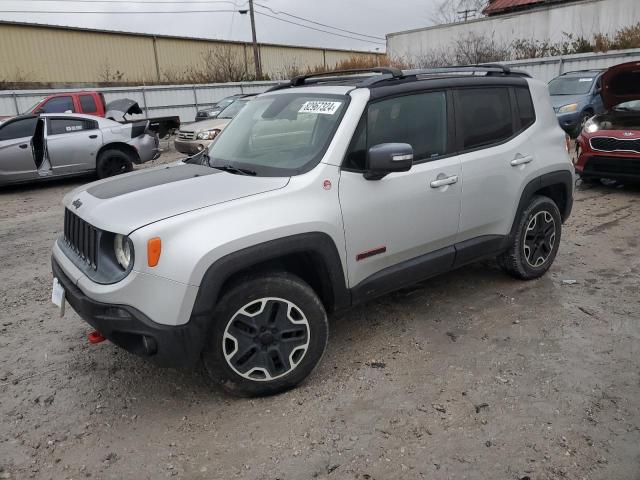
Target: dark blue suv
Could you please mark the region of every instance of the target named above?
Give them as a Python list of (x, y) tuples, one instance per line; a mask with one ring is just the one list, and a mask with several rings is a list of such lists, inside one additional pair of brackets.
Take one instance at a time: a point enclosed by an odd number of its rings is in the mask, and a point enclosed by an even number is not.
[(605, 109), (601, 97), (601, 76), (604, 70), (585, 70), (564, 73), (549, 82), (549, 91), (553, 107), (561, 127), (572, 137), (577, 137), (587, 120), (597, 114), (603, 113)]

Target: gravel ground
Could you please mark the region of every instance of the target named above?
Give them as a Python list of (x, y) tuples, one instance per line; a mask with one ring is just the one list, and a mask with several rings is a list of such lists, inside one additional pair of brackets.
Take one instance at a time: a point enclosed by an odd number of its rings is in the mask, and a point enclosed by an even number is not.
[[(2, 190), (0, 201), (0, 479), (42, 478), (153, 479), (168, 477), (191, 479), (519, 479), (640, 479), (640, 271), (639, 242), (640, 188), (606, 185), (578, 187), (573, 215), (566, 225), (557, 261), (545, 278), (530, 282), (514, 281), (500, 272), (493, 261), (470, 266), (331, 317), (331, 340), (322, 364), (301, 388), (272, 398), (248, 400), (229, 397), (209, 382), (202, 371), (162, 370), (105, 342), (91, 347), (85, 338), (90, 328), (71, 310), (61, 319), (50, 301), (50, 247), (62, 228), (61, 197), (87, 178)], [(160, 162), (177, 158), (169, 152)]]

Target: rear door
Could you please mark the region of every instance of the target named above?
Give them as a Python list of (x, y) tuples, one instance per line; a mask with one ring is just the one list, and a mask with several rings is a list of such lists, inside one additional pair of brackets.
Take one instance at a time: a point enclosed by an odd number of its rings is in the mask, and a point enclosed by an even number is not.
[(47, 117), (47, 152), (54, 174), (69, 174), (91, 170), (95, 169), (96, 156), (102, 145), (102, 134), (98, 127), (98, 122), (94, 120), (70, 117)]
[(458, 242), (489, 242), (482, 248), (498, 247), (501, 240), (511, 229), (514, 206), (519, 200), (523, 185), (535, 164), (535, 152), (527, 130), (536, 121), (528, 87), (491, 86), (455, 90), (458, 149), (461, 153), (460, 157), (462, 172), (462, 204)]
[(36, 126), (38, 119), (37, 117), (29, 117), (8, 121), (0, 126), (0, 182), (9, 182), (26, 180), (37, 177), (36, 166), (32, 150), (31, 142)]
[[(364, 297), (373, 296), (448, 269), (453, 263), (454, 252), (453, 245), (458, 228), (461, 190), (459, 159), (452, 155), (452, 116), (450, 97), (445, 91), (431, 91), (380, 100), (370, 104), (355, 134), (344, 161), (339, 186), (339, 195), (344, 224), (350, 287)], [(363, 172), (366, 168), (366, 153), (369, 148), (382, 143), (407, 143), (412, 145), (414, 152), (414, 163), (409, 172), (393, 173), (377, 181), (364, 179)]]

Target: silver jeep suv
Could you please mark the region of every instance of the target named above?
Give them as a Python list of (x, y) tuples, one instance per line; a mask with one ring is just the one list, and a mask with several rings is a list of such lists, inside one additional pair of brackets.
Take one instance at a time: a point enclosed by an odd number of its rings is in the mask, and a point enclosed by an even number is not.
[(202, 359), (211, 375), (229, 391), (241, 395), (272, 394), (293, 387), (308, 376), (321, 359), (328, 340), (327, 314), (368, 300), (480, 259), (494, 257), (508, 274), (524, 280), (540, 277), (549, 269), (558, 251), (562, 224), (572, 211), (573, 168), (544, 83), (497, 65), (404, 72), (385, 68), (296, 78), (252, 100), (206, 151), (185, 161), (89, 184), (65, 196), (64, 232), (53, 246), (54, 300), (60, 306), (67, 301), (80, 316), (114, 344), (166, 366), (192, 366)]

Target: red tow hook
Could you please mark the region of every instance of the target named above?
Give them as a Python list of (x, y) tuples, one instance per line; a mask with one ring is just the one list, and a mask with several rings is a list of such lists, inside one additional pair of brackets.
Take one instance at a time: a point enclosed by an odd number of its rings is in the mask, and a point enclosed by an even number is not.
[(96, 331), (93, 331), (88, 334), (88, 340), (90, 344), (97, 344), (102, 342), (106, 340), (106, 339), (100, 332)]

